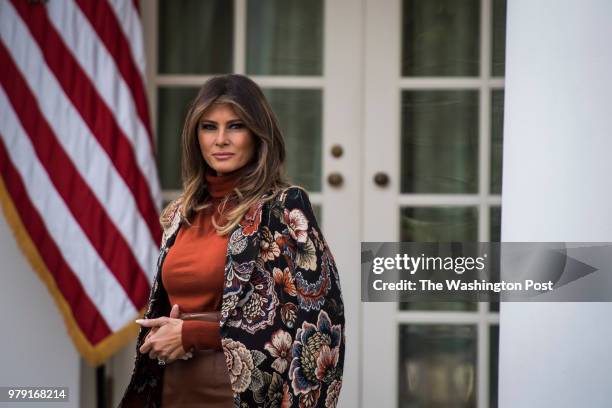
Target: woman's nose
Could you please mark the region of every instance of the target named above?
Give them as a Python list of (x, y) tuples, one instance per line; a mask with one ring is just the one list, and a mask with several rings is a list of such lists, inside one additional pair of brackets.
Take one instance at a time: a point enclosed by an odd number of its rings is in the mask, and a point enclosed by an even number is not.
[(226, 144), (228, 140), (226, 132), (226, 129), (220, 127), (218, 132), (216, 136), (216, 141), (215, 139), (216, 144), (218, 144), (222, 145)]

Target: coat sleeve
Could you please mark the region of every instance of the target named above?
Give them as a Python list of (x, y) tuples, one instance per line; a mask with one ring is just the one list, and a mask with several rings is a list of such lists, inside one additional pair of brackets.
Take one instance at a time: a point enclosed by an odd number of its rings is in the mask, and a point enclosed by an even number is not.
[(345, 317), (339, 275), (333, 255), (320, 229), (307, 193), (302, 188), (292, 187), (287, 190), (284, 201), (282, 219), (285, 227), (284, 234), (290, 255), (289, 267), (290, 279), (285, 279), (295, 295), (296, 302), (291, 364), (289, 368), (289, 379), (292, 392), (292, 406), (305, 405), (320, 407), (336, 407), (342, 383), (345, 349)]

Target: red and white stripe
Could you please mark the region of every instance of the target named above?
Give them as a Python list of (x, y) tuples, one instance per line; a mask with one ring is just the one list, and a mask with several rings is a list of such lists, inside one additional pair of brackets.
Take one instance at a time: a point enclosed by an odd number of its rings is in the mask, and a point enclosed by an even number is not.
[(140, 19), (135, 0), (51, 0), (45, 4), (33, 4), (20, 0), (0, 0), (0, 168), (0, 174), (23, 225), (69, 306), (81, 331), (93, 346), (129, 324), (146, 304), (158, 254), (161, 235), (158, 219), (161, 197), (147, 107), (144, 80), (145, 63)]
[(141, 74), (144, 78), (145, 72), (145, 64), (144, 45), (142, 35), (143, 35), (142, 28), (138, 11), (134, 6), (134, 4), (124, 0), (110, 0), (109, 3), (118, 19), (122, 32), (127, 39), (130, 45), (129, 50), (133, 55), (133, 59)]

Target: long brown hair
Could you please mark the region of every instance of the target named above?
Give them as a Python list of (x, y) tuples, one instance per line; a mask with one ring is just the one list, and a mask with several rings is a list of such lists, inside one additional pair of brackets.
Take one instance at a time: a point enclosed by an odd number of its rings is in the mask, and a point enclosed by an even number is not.
[[(189, 225), (196, 212), (208, 207), (212, 204), (205, 199), (209, 196), (205, 174), (213, 171), (203, 158), (198, 139), (198, 124), (204, 112), (214, 104), (226, 103), (231, 104), (237, 114), (251, 132), (255, 140), (255, 152), (252, 159), (242, 168), (244, 172), (234, 190), (220, 202), (220, 208), (227, 221), (224, 225), (219, 225), (213, 216), (213, 224), (219, 236), (227, 234), (238, 224), (249, 209), (261, 202), (271, 200), (278, 192), (292, 185), (286, 180), (285, 165), (286, 153), (284, 140), (277, 119), (259, 86), (247, 76), (236, 74), (228, 74), (211, 77), (201, 88), (189, 107), (182, 130), (181, 140), (182, 146), (182, 179), (183, 189), (180, 208), (182, 218)], [(224, 215), (225, 207), (230, 200), (236, 200), (237, 204)], [(271, 189), (273, 194), (262, 200), (262, 196)]]

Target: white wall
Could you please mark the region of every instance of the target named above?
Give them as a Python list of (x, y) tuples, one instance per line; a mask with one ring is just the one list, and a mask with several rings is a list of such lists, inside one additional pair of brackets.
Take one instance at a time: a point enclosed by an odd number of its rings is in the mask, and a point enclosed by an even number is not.
[[(0, 288), (0, 365), (0, 386), (62, 386), (69, 387), (69, 403), (52, 403), (53, 407), (79, 407), (80, 357), (67, 334), (63, 320), (48, 291), (31, 267), (18, 247), (11, 230), (6, 221), (4, 213), (0, 210), (0, 274), (2, 281)], [(45, 403), (0, 403), (0, 407), (16, 406), (41, 408)]]
[[(503, 187), (502, 198), (502, 241), (612, 241), (612, 191), (610, 180), (612, 173), (612, 46), (612, 0), (508, 0), (507, 29)], [(612, 339), (612, 303), (503, 303), (500, 316), (500, 368), (499, 391), (501, 408), (591, 407), (612, 407), (612, 387), (610, 343)]]

